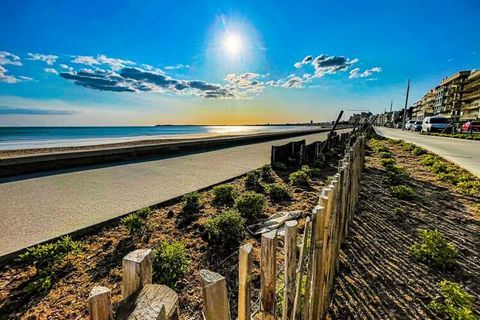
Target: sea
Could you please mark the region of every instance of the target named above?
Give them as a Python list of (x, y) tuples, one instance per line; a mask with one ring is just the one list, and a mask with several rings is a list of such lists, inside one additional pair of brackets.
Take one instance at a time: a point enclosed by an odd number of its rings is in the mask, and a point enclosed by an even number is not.
[(161, 126), (104, 126), (88, 127), (84, 126), (80, 127), (0, 127), (0, 150), (10, 150), (44, 148), (57, 147), (82, 146), (134, 141), (139, 140), (164, 139), (169, 138), (194, 136), (197, 135), (236, 135), (262, 133), (276, 132), (296, 130), (310, 130), (315, 128), (315, 126), (303, 125), (269, 125), (247, 126), (222, 126), (184, 125), (163, 125)]

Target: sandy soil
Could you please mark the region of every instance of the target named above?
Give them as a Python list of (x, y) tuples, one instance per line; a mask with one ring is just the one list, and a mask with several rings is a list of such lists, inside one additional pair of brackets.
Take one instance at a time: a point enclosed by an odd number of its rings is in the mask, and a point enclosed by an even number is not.
[(97, 150), (118, 148), (151, 145), (163, 144), (167, 143), (209, 139), (222, 137), (222, 138), (239, 136), (237, 135), (204, 134), (194, 134), (190, 135), (183, 135), (170, 138), (160, 139), (136, 140), (114, 143), (100, 144), (80, 146), (62, 147), (37, 148), (31, 149), (5, 150), (0, 150), (0, 158), (7, 158), (31, 155), (77, 151)]
[[(205, 268), (218, 272), (227, 278), (231, 303), (232, 314), (236, 314), (236, 301), (238, 250), (233, 250), (226, 252), (210, 246), (205, 239), (204, 225), (207, 219), (225, 209), (212, 205), (212, 193), (208, 190), (201, 193), (205, 204), (197, 218), (192, 221), (185, 221), (180, 202), (158, 207), (148, 218), (147, 222), (150, 230), (146, 239), (131, 238), (126, 229), (119, 223), (106, 227), (99, 232), (79, 239), (84, 242), (83, 254), (70, 258), (68, 266), (58, 274), (51, 289), (44, 293), (29, 295), (23, 291), (26, 285), (33, 280), (36, 272), (35, 268), (28, 264), (13, 262), (0, 268), (0, 319), (88, 319), (87, 298), (90, 290), (97, 284), (111, 288), (113, 302), (118, 303), (121, 297), (121, 259), (133, 249), (153, 247), (163, 239), (184, 241), (191, 261), (186, 277), (178, 286), (181, 314), (184, 319), (201, 319), (202, 302), (198, 271)], [(313, 179), (310, 188), (292, 188), (293, 200), (276, 203), (266, 197), (265, 217), (279, 211), (302, 210), (306, 215), (318, 201), (318, 193), (328, 177), (336, 172), (336, 168), (329, 166), (323, 170), (322, 177)], [(257, 301), (259, 290), (259, 257), (260, 251), (259, 238), (247, 236), (243, 243), (254, 242), (253, 295), (252, 301)], [(287, 183), (289, 171), (278, 171), (274, 177), (277, 183)], [(244, 180), (240, 178), (232, 182), (240, 191), (244, 191)], [(303, 219), (299, 224), (299, 230), (303, 230)], [(256, 222), (248, 221), (247, 226)], [(337, 163), (336, 158), (330, 163)], [(282, 261), (280, 254), (278, 260)]]
[[(396, 156), (397, 164), (405, 168), (411, 177), (408, 183), (418, 195), (414, 201), (398, 200), (392, 197), (384, 181), (385, 172), (376, 156), (366, 158), (367, 167), (364, 173), (359, 205), (349, 234), (340, 255), (340, 269), (334, 290), (334, 296), (328, 315), (328, 319), (438, 319), (426, 306), (437, 294), (437, 284), (445, 278), (460, 283), (476, 298), (475, 311), (480, 315), (480, 217), (475, 215), (474, 206), (480, 199), (465, 197), (454, 191), (452, 186), (437, 179), (435, 175), (420, 164), (417, 157), (393, 144), (385, 143)], [(442, 232), (447, 240), (455, 244), (459, 252), (459, 266), (450, 271), (437, 271), (417, 261), (411, 256), (409, 248), (418, 238), (418, 229), (437, 229)], [(394, 216), (394, 208), (402, 208), (408, 213), (405, 221), (397, 221)]]

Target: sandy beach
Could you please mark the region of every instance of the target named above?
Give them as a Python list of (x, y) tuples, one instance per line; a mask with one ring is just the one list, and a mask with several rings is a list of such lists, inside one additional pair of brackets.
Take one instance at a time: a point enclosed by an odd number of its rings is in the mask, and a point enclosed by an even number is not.
[[(277, 132), (262, 132), (254, 131), (252, 132), (243, 132), (239, 134), (207, 133), (195, 134), (174, 135), (167, 137), (152, 138), (148, 139), (143, 137), (130, 137), (114, 139), (80, 139), (77, 141), (71, 140), (71, 146), (65, 146), (61, 145), (57, 146), (36, 148), (31, 148), (8, 150), (0, 150), (0, 159), (13, 158), (17, 157), (34, 155), (69, 152), (76, 151), (85, 151), (109, 149), (155, 145), (179, 142), (202, 140), (216, 138), (227, 138), (245, 136), (269, 134), (275, 133)], [(306, 133), (311, 130), (306, 129), (300, 130), (292, 130), (293, 131), (305, 131)]]

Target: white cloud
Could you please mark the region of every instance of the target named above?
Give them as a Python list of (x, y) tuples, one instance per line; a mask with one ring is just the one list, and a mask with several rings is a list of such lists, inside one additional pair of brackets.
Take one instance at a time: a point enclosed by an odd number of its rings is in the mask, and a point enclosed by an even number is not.
[(46, 63), (48, 65), (53, 65), (56, 61), (58, 58), (58, 56), (54, 55), (48, 55), (36, 53), (28, 53), (29, 58), (30, 56), (29, 60), (38, 61), (42, 61)]
[(118, 70), (123, 68), (129, 65), (135, 65), (135, 62), (129, 60), (125, 60), (116, 58), (107, 57), (106, 55), (101, 54), (96, 57), (90, 56), (76, 56), (71, 62), (78, 64), (83, 64), (89, 66), (103, 65), (107, 65), (113, 70)]
[(74, 69), (74, 68), (65, 64), (60, 64), (60, 67), (63, 69), (65, 69), (69, 71), (73, 71)]
[(6, 65), (8, 64), (18, 66), (22, 66), (21, 60), (20, 57), (14, 54), (4, 51), (0, 51), (0, 65)]
[(189, 65), (180, 64), (176, 64), (178, 65), (166, 66), (163, 68), (166, 70), (171, 70), (188, 69), (189, 67)]
[(17, 81), (17, 79), (15, 77), (7, 75), (5, 74), (9, 71), (6, 69), (1, 65), (0, 66), (0, 82), (11, 83), (16, 83)]
[(75, 58), (71, 61), (72, 63), (88, 65), (89, 66), (99, 65), (101, 64), (97, 59), (92, 56), (75, 56)]
[(373, 67), (373, 68), (365, 70), (366, 71), (360, 72), (360, 68), (355, 68), (350, 71), (349, 75), (349, 79), (364, 78), (368, 77), (374, 73), (378, 73), (382, 71), (383, 70), (379, 67)]
[(8, 71), (5, 67), (2, 67), (5, 65), (22, 66), (22, 63), (20, 57), (16, 55), (9, 52), (4, 51), (0, 51), (0, 82), (8, 83), (12, 84), (13, 83), (17, 83), (17, 82), (33, 80), (32, 78), (22, 76), (16, 77), (11, 75), (7, 75)]
[(97, 60), (99, 63), (108, 65), (114, 70), (118, 70), (128, 65), (135, 65), (134, 61), (120, 59), (116, 58), (111, 58), (104, 55), (97, 55)]
[(57, 74), (58, 74), (58, 71), (52, 68), (44, 68), (44, 71), (48, 73)]

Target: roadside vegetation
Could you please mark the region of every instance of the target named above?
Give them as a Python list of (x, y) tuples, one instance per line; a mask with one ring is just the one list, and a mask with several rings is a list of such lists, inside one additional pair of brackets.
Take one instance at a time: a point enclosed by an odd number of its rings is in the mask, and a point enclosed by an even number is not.
[(450, 268), (454, 266), (458, 255), (457, 250), (454, 244), (447, 241), (442, 234), (442, 233), (437, 230), (421, 230), (419, 234), (420, 240), (411, 247), (411, 252), (418, 260), (427, 264), (433, 267), (444, 269)]
[(80, 254), (82, 246), (80, 242), (72, 240), (68, 235), (54, 242), (43, 244), (27, 249), (27, 251), (19, 256), (19, 261), (33, 264), (35, 271), (35, 275), (28, 283), (23, 290), (31, 294), (44, 292), (50, 288), (55, 282), (57, 274), (62, 270), (66, 269), (69, 265), (69, 256)]
[(473, 140), (480, 140), (480, 133), (451, 133), (453, 134), (445, 133), (437, 133), (427, 132), (423, 132), (420, 134), (435, 136), (446, 137), (462, 139)]
[(477, 320), (480, 318), (473, 314), (473, 306), (474, 300), (473, 296), (466, 292), (460, 284), (446, 280), (444, 280), (439, 283), (438, 287), (439, 295), (428, 305), (432, 310), (444, 318), (455, 320)]
[(152, 266), (153, 272), (153, 282), (166, 285), (173, 289), (176, 289), (178, 282), (182, 280), (187, 270), (189, 263), (190, 263), (186, 249), (184, 245), (181, 241), (172, 241), (162, 240), (154, 250), (154, 258)]
[(480, 198), (475, 184), (478, 179), (464, 170), (416, 145), (399, 140), (379, 138), (369, 140), (366, 165), (358, 209), (340, 256), (340, 272), (336, 281), (334, 298), (327, 315), (327, 319), (354, 319), (360, 316), (365, 318), (422, 319), (479, 319), (480, 309), (480, 284), (477, 280), (480, 272), (478, 244), (480, 240)]

